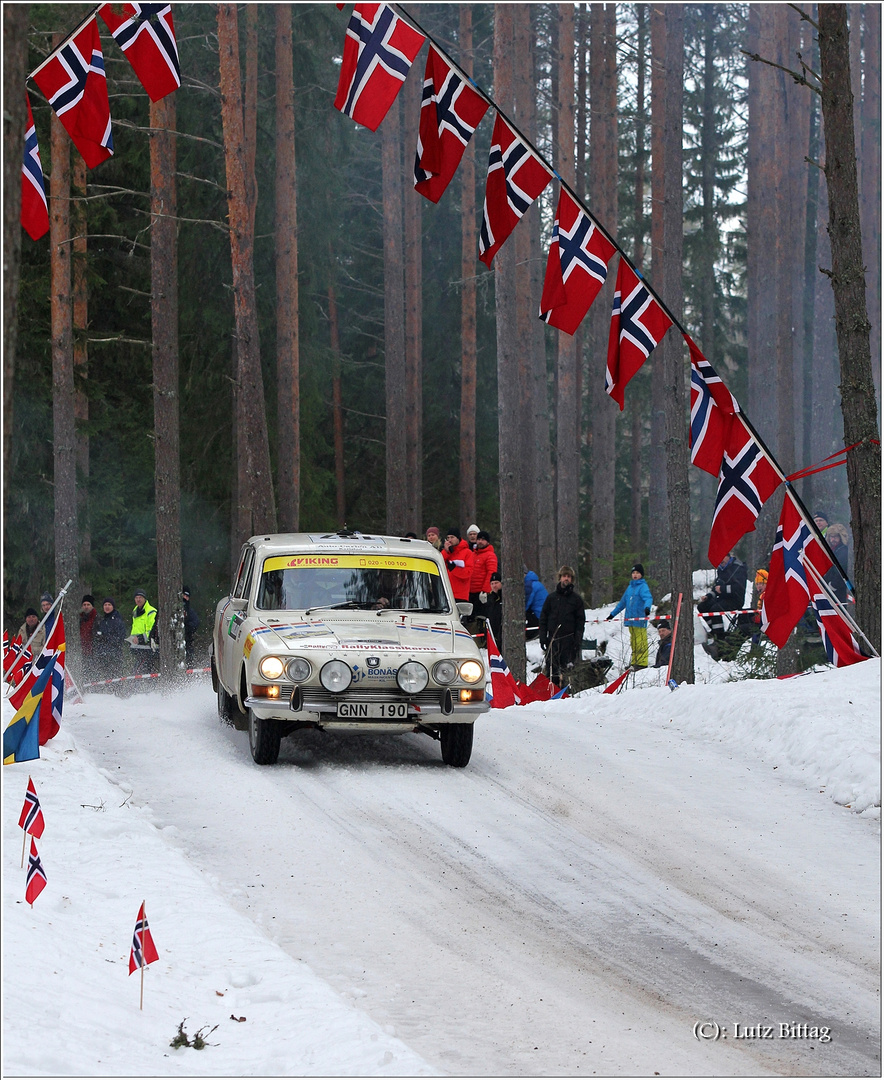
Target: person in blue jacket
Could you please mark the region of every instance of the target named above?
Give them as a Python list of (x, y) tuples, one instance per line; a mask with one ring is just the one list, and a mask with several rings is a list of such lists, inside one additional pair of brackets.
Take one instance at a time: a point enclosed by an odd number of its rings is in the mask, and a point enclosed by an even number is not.
[(539, 620), (543, 605), (548, 593), (535, 572), (529, 570), (524, 577), (525, 603), (526, 639), (530, 640), (537, 635)]
[(625, 609), (625, 625), (629, 628), (630, 634), (632, 668), (636, 670), (648, 668), (648, 651), (647, 620), (653, 604), (652, 594), (644, 578), (643, 564), (634, 564), (631, 573), (631, 579), (621, 599), (609, 615), (606, 621), (613, 619), (619, 612)]

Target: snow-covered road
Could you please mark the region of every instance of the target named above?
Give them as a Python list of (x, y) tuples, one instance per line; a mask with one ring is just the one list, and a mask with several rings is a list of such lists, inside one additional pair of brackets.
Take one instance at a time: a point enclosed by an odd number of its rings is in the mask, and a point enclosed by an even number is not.
[[(823, 690), (829, 709), (850, 709), (847, 673), (834, 672), (793, 681), (656, 689), (492, 712), (478, 722), (473, 759), (465, 771), (442, 765), (437, 744), (422, 736), (332, 736), (306, 732), (284, 742), (279, 765), (263, 769), (251, 763), (246, 735), (220, 726), (209, 686), (193, 686), (171, 697), (145, 693), (123, 701), (94, 695), (68, 725), (78, 744), (138, 805), (148, 806), (155, 825), (282, 949), (301, 961), (437, 1070), (457, 1075), (879, 1075), (879, 814), (857, 814), (835, 803), (795, 754), (769, 741), (757, 748), (707, 733), (700, 718), (719, 715), (776, 717), (778, 694), (787, 720)], [(721, 1025), (721, 1038), (696, 1038), (696, 1023)], [(830, 1042), (811, 1035), (821, 1026), (831, 1029)]]

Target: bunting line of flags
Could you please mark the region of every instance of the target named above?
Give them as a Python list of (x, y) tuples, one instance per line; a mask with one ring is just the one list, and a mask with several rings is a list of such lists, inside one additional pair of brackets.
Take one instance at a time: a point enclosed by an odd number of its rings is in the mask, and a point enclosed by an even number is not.
[[(604, 284), (611, 257), (620, 251), (607, 354), (605, 389), (623, 411), (626, 387), (671, 327), (676, 325), (689, 349), (691, 368), (691, 414), (689, 434), (692, 464), (718, 478), (718, 489), (710, 532), (708, 557), (717, 566), (740, 539), (753, 530), (763, 504), (788, 480), (745, 417), (736, 400), (686, 331), (678, 325), (636, 268), (555, 171), (495, 105), (434, 41), (430, 44), (424, 78), (414, 175), (416, 191), (437, 203), (456, 172), (470, 139), (489, 107), (495, 112), (479, 241), (479, 259), (488, 267), (529, 207), (555, 177), (559, 180), (559, 199), (549, 248), (539, 318), (573, 336)], [(335, 107), (356, 122), (376, 131), (392, 105), (427, 36), (385, 3), (356, 3), (348, 24)], [(839, 632), (825, 632), (835, 656), (846, 656), (844, 641), (854, 640), (846, 611), (823, 582), (818, 591), (830, 604), (819, 619), (821, 631), (840, 619)], [(783, 599), (784, 611), (774, 606), (789, 593), (767, 584), (775, 635), (790, 619), (798, 601)], [(828, 545), (790, 488), (786, 493), (820, 552)], [(501, 699), (519, 698), (489, 651), (493, 683), (499, 681)]]
[[(181, 86), (180, 67), (170, 4), (102, 3), (29, 75), (41, 91), (90, 169), (108, 159), (114, 152), (110, 109), (105, 69), (97, 16), (101, 18), (122, 50), (151, 101), (157, 101)], [(30, 103), (28, 96), (27, 124), (22, 172), (22, 225), (32, 239), (37, 240), (49, 230), (49, 223), (45, 184)]]

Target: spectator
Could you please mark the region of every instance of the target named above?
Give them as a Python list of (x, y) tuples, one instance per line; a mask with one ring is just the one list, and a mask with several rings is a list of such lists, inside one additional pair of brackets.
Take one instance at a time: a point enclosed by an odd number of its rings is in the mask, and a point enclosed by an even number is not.
[(540, 581), (536, 573), (528, 570), (524, 579), (525, 601), (526, 639), (530, 640), (537, 635), (540, 615), (545, 601), (548, 595), (547, 591)]
[(655, 668), (668, 667), (670, 659), (672, 643), (672, 630), (670, 621), (667, 619), (662, 619), (656, 625), (659, 637), (659, 643), (654, 666)]
[(818, 510), (813, 513), (813, 520), (825, 538), (826, 537), (829, 525), (827, 513), (820, 510)]
[(837, 565), (830, 567), (823, 578), (841, 604), (847, 602), (847, 585), (845, 579), (847, 575), (848, 555), (848, 532), (846, 527), (839, 523), (833, 523), (828, 526), (825, 537)]
[(648, 651), (647, 620), (653, 604), (652, 594), (644, 578), (643, 565), (639, 563), (632, 566), (631, 579), (621, 599), (609, 615), (606, 621), (611, 619), (625, 609), (625, 625), (630, 629), (631, 665), (634, 670), (646, 669), (648, 665)]
[[(40, 599), (41, 611), (41, 619), (47, 615), (52, 608), (54, 598), (49, 592), (42, 594)], [(46, 635), (50, 634), (57, 613), (57, 609), (47, 618), (44, 624), (43, 629)]]
[(432, 526), (427, 528), (425, 536), (427, 541), (431, 543), (437, 550), (441, 550), (442, 546), (440, 531), (437, 527)]
[(40, 621), (40, 617), (34, 608), (27, 608), (25, 616), (25, 620), (18, 632), (18, 636), (21, 640), (22, 646), (26, 645), (32, 634), (36, 633), (30, 645), (31, 654), (35, 659), (43, 649), (45, 643), (46, 633), (45, 626), (37, 630)]
[(500, 573), (496, 571), (490, 575), (489, 590), (485, 613), (486, 621), (491, 630), (499, 650), (503, 649), (502, 618), (502, 582)]
[(466, 536), (467, 542), (471, 550), (476, 551), (478, 536), (480, 532), (478, 525), (472, 523), (467, 530)]
[(469, 588), (469, 601), (473, 603), (473, 618), (484, 616), (490, 585), (491, 574), (498, 570), (498, 560), (488, 532), (480, 530), (477, 534), (473, 565)]
[(128, 639), (132, 650), (133, 674), (149, 674), (156, 670), (154, 653), (157, 639), (155, 624), (157, 611), (147, 600), (144, 591), (139, 589), (134, 592), (135, 607), (132, 614), (132, 630)]
[(182, 596), (184, 611), (184, 629), (185, 657), (187, 666), (192, 668), (194, 652), (194, 639), (195, 633), (200, 623), (199, 616), (190, 604), (190, 588), (185, 585), (182, 589)]
[(92, 661), (93, 653), (94, 636), (96, 628), (97, 614), (94, 604), (94, 596), (90, 594), (85, 594), (82, 599), (81, 608), (79, 615), (81, 648), (83, 659), (84, 674), (88, 680), (92, 679), (94, 674)]
[[(697, 606), (698, 613), (730, 611), (737, 611), (743, 608), (748, 576), (746, 564), (739, 560), (731, 550), (718, 566), (713, 587)], [(711, 616), (710, 623), (713, 636), (721, 641), (725, 637), (724, 621), (721, 614)]]
[(116, 609), (115, 602), (112, 598), (106, 597), (103, 602), (103, 616), (96, 624), (93, 646), (93, 653), (97, 677), (103, 679), (110, 679), (120, 675), (122, 668), (122, 647), (126, 634), (126, 628), (122, 617)]
[(545, 665), (550, 679), (560, 687), (567, 682), (567, 672), (581, 656), (581, 648), (585, 619), (585, 610), (582, 598), (574, 590), (575, 572), (570, 566), (564, 565), (559, 569), (556, 590), (548, 595), (542, 606), (539, 622), (539, 640), (546, 653)]
[(757, 644), (760, 639), (761, 612), (769, 576), (768, 569), (760, 568), (756, 570), (754, 581), (754, 592), (755, 596), (754, 613), (750, 615), (739, 615), (738, 622), (744, 632), (751, 635), (752, 645)]
[(448, 531), (440, 553), (445, 561), (456, 602), (469, 602), (470, 586), (474, 559), (474, 555), (466, 541), (462, 539), (459, 529), (455, 527)]

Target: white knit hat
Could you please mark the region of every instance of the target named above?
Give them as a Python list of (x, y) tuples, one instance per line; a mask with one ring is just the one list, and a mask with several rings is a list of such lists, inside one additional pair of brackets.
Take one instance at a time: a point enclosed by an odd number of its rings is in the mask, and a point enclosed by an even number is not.
[(467, 534), (474, 532), (479, 533), (479, 526), (475, 524), (470, 524), (467, 529)]

